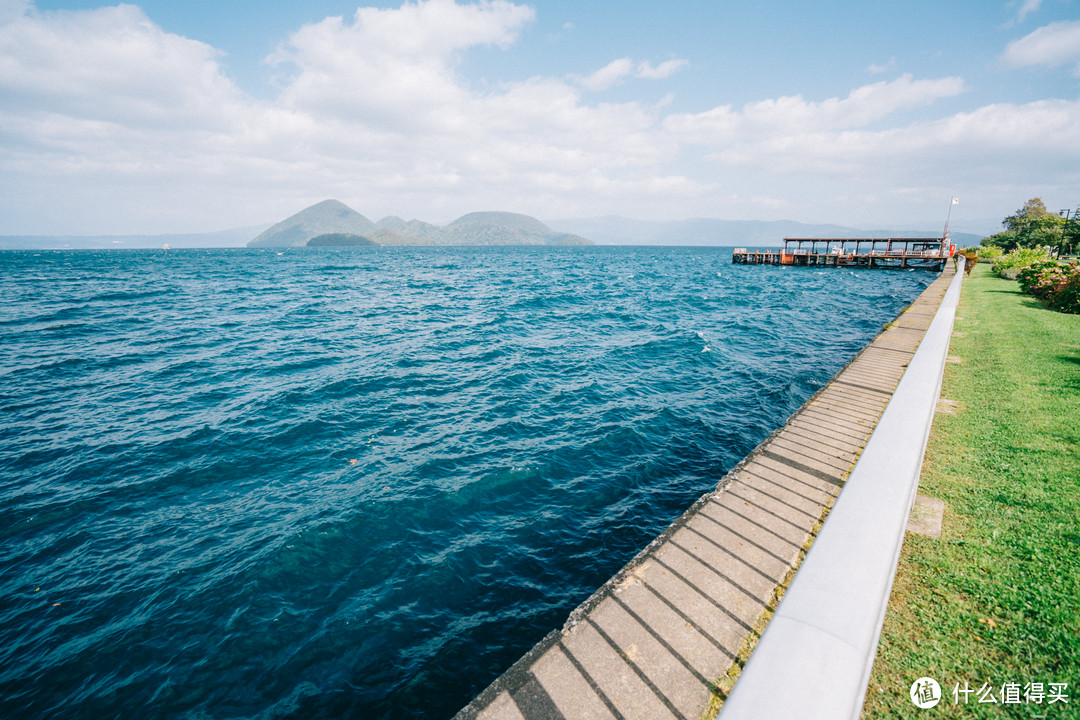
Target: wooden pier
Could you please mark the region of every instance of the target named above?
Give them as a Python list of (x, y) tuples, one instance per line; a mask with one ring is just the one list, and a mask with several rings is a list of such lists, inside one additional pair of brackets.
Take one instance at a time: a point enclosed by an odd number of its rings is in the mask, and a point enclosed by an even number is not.
[(733, 262), (740, 264), (758, 264), (804, 266), (885, 268), (902, 269), (915, 268), (939, 271), (955, 250), (947, 237), (933, 238), (887, 238), (883, 239), (865, 238), (784, 238), (784, 249), (775, 248), (759, 249), (734, 248)]

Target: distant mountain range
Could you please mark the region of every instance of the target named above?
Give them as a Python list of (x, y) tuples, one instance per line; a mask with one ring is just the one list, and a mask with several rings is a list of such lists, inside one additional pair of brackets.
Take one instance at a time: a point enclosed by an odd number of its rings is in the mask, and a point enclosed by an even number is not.
[[(406, 221), (398, 217), (387, 217), (375, 223), (337, 200), (326, 200), (310, 207), (268, 228), (248, 243), (249, 247), (305, 246), (314, 239), (328, 234), (347, 235), (367, 240), (376, 245), (580, 245), (591, 244), (588, 240), (573, 234), (556, 232), (531, 216), (504, 212), (480, 212), (468, 214), (442, 227), (416, 220)], [(351, 244), (362, 244), (354, 240)]]
[[(565, 231), (587, 236), (599, 244), (683, 246), (780, 246), (784, 237), (823, 238), (865, 238), (940, 237), (941, 230), (883, 229), (870, 230), (829, 224), (809, 224), (792, 221), (746, 221), (711, 219), (691, 219), (676, 221), (645, 221), (616, 216), (606, 216), (594, 218), (555, 220), (551, 225)], [(978, 245), (982, 235), (952, 232), (951, 236), (954, 242), (962, 246)]]
[(65, 235), (61, 236), (28, 235), (16, 236), (0, 236), (0, 249), (131, 249), (162, 248), (165, 244), (175, 248), (225, 247), (244, 247), (254, 235), (262, 230), (266, 226), (255, 226), (215, 232), (191, 234), (119, 235), (84, 236)]
[[(321, 235), (351, 235), (378, 245), (578, 245), (582, 244), (722, 246), (764, 247), (781, 245), (784, 237), (850, 238), (933, 237), (941, 230), (898, 228), (863, 229), (830, 224), (810, 224), (791, 221), (742, 221), (701, 218), (675, 221), (646, 221), (617, 216), (555, 220), (546, 224), (529, 216), (504, 212), (472, 212), (444, 226), (392, 216), (374, 222), (339, 201), (326, 199), (270, 227), (260, 226), (200, 234), (101, 236), (0, 236), (0, 249), (61, 249), (142, 248), (245, 247), (278, 247), (303, 246)], [(953, 231), (952, 238), (959, 246), (975, 246), (984, 235)]]

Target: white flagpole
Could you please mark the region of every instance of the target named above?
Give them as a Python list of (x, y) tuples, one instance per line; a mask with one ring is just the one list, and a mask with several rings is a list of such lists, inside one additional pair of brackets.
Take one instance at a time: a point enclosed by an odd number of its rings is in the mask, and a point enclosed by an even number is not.
[(958, 203), (958, 197), (952, 197), (950, 202), (948, 211), (947, 218), (944, 229), (943, 240), (947, 240), (948, 236), (949, 229), (949, 225), (951, 218), (951, 213), (952, 207)]

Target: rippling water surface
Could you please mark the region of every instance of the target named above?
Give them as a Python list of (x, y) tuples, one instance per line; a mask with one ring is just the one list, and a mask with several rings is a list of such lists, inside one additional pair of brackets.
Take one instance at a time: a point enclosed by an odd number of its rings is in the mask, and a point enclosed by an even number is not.
[(264, 250), (0, 252), (0, 716), (7, 718), (449, 717), (548, 631), (780, 423), (933, 279), (929, 273), (734, 266), (727, 248), (379, 248)]

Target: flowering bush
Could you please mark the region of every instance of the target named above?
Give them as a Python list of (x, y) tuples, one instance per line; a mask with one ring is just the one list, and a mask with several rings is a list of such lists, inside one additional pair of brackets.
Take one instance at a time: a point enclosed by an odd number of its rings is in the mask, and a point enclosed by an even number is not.
[(1047, 301), (1051, 308), (1064, 312), (1080, 314), (1080, 262), (1062, 264), (1055, 261), (1041, 261), (1021, 269), (1017, 277), (1022, 291), (1026, 293)]
[(1071, 272), (1057, 293), (1049, 299), (1049, 305), (1054, 309), (1063, 312), (1075, 314), (1080, 314), (1080, 268), (1077, 263), (1073, 263)]

